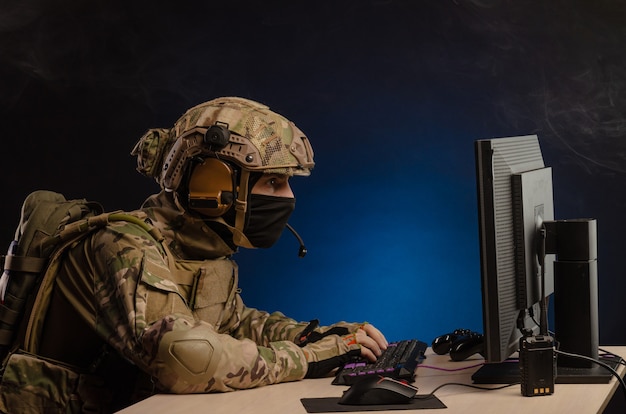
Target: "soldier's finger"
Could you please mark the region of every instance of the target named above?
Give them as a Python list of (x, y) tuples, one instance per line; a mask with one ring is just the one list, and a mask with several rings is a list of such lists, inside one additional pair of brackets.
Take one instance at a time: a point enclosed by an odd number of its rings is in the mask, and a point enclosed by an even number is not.
[(384, 334), (373, 325), (369, 324), (365, 324), (362, 328), (368, 336), (375, 340), (381, 349), (386, 349), (388, 345), (388, 342), (385, 337)]
[(376, 341), (372, 338), (367, 335), (364, 330), (359, 330), (356, 335), (357, 344), (358, 342), (362, 347), (362, 349), (365, 348), (369, 349), (374, 357), (374, 361), (378, 355), (379, 357), (382, 352), (380, 347)]

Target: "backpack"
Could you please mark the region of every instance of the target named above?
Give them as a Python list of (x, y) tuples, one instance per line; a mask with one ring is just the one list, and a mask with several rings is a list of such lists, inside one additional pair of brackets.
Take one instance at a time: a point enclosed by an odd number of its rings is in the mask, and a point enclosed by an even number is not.
[[(162, 240), (161, 232), (144, 221), (145, 217), (134, 213), (125, 213), (121, 211), (105, 212), (100, 204), (82, 199), (67, 200), (62, 194), (41, 189), (28, 195), (23, 203), (20, 221), (6, 255), (2, 256), (3, 271), (0, 282), (0, 412), (12, 412), (11, 407), (18, 407), (25, 412), (82, 412), (87, 405), (100, 413), (112, 401), (102, 388), (101, 379), (91, 374), (75, 371), (72, 367), (39, 357), (34, 353), (50, 300), (50, 292), (54, 284), (60, 263), (66, 251), (84, 238), (113, 221), (125, 221), (134, 223), (142, 228), (158, 241)], [(43, 376), (49, 376), (53, 386), (46, 386), (42, 381)]]
[(89, 225), (86, 218), (97, 216), (104, 212), (100, 204), (83, 199), (67, 200), (60, 193), (44, 190), (38, 190), (28, 195), (23, 203), (20, 221), (15, 233), (14, 240), (10, 243), (7, 254), (2, 257), (3, 272), (0, 278), (0, 361), (3, 361), (14, 346), (21, 323), (28, 312), (27, 305), (32, 297), (46, 270), (49, 257), (62, 246), (67, 246), (69, 241), (74, 241), (86, 235), (98, 226)]

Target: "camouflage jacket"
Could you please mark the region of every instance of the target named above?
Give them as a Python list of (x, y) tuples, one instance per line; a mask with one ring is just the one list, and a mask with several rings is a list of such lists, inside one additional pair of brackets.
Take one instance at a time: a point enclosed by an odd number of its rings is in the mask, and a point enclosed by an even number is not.
[[(178, 393), (222, 392), (302, 379), (307, 374), (309, 353), (294, 342), (308, 324), (291, 319), (278, 312), (270, 313), (246, 307), (239, 294), (237, 265), (230, 257), (235, 251), (218, 234), (214, 227), (177, 209), (170, 194), (164, 192), (148, 199), (140, 211), (132, 214), (147, 220), (160, 230), (165, 239), (159, 243), (141, 227), (126, 221), (113, 222), (74, 246), (60, 264), (54, 286), (95, 332), (127, 360), (152, 377), (158, 391)], [(194, 331), (211, 332), (220, 343), (221, 356), (210, 379), (201, 383), (188, 382), (159, 357), (159, 344), (168, 331)], [(315, 329), (321, 333), (339, 325), (355, 333), (360, 324), (341, 323)], [(32, 364), (32, 360), (15, 358), (13, 377), (22, 377), (20, 365)], [(45, 341), (44, 336), (31, 340), (30, 350), (35, 354)], [(322, 357), (326, 351), (317, 349)], [(326, 353), (332, 355), (336, 348)]]

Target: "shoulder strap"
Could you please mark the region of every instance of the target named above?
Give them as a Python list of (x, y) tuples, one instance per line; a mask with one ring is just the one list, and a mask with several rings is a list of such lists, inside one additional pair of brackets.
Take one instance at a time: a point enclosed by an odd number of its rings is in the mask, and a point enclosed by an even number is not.
[(119, 211), (115, 212), (105, 213), (79, 221), (66, 226), (57, 236), (59, 245), (50, 258), (36, 293), (29, 311), (21, 344), (26, 352), (37, 354), (45, 319), (50, 303), (51, 295), (60, 265), (66, 250), (87, 235), (113, 221), (125, 221), (137, 225), (153, 237), (159, 246), (164, 246), (163, 237), (158, 229), (148, 223), (138, 215)]

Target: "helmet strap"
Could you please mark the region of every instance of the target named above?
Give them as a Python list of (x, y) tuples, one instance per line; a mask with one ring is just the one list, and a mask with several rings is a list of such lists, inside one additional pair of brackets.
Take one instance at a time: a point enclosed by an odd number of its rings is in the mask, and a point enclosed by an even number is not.
[(235, 202), (234, 209), (235, 207), (235, 227), (233, 233), (233, 241), (236, 245), (248, 248), (254, 248), (254, 247), (243, 233), (246, 217), (248, 192), (249, 193), (248, 185), (250, 177), (250, 171), (242, 168), (239, 186), (238, 196)]

